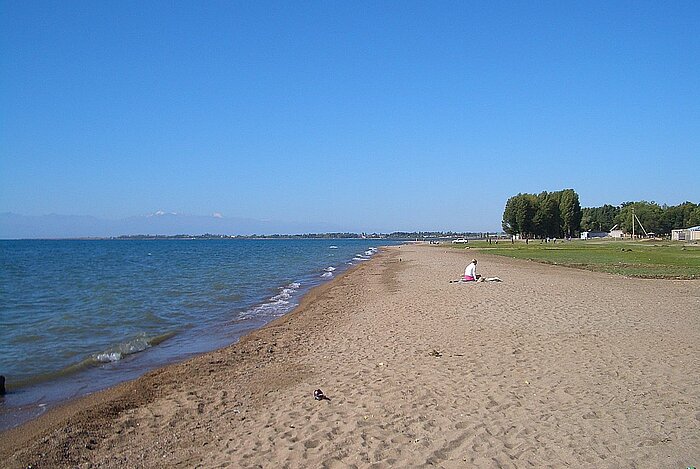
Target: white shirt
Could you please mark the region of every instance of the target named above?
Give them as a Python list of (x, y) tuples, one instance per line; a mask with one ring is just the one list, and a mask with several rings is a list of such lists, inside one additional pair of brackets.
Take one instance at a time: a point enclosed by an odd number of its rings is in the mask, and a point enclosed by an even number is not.
[(475, 279), (476, 279), (476, 264), (472, 263), (471, 263), (466, 267), (464, 276), (469, 276)]

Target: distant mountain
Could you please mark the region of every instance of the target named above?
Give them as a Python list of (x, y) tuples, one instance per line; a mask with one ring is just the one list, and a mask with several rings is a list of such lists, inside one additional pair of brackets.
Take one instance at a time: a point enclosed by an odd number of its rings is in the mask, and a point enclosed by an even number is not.
[(125, 235), (169, 235), (188, 234), (197, 235), (206, 233), (228, 235), (273, 234), (295, 234), (315, 232), (345, 231), (329, 224), (315, 223), (301, 223), (257, 220), (244, 218), (228, 218), (216, 213), (210, 216), (176, 214), (159, 211), (145, 216), (137, 216), (114, 220), (106, 220), (91, 216), (56, 215), (28, 216), (11, 213), (0, 213), (0, 239), (12, 239), (109, 237)]

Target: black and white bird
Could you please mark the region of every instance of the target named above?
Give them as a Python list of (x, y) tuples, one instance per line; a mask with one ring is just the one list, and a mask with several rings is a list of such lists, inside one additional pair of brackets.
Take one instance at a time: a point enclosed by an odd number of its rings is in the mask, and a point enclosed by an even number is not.
[(330, 402), (330, 398), (329, 398), (324, 394), (322, 390), (318, 389), (314, 391), (313, 396), (314, 394), (314, 399), (319, 400), (329, 400)]

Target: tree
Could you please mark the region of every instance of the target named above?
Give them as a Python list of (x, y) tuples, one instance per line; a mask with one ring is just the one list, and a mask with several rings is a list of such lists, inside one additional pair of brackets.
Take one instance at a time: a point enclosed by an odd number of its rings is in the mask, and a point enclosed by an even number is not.
[(580, 230), (581, 212), (578, 196), (574, 190), (568, 189), (563, 191), (549, 193), (544, 191), (537, 195), (521, 193), (508, 199), (503, 213), (502, 226), (505, 232), (512, 235), (519, 234), (524, 237), (560, 237), (565, 235), (572, 236)]
[(560, 217), (558, 201), (554, 195), (545, 192), (540, 193), (537, 197), (537, 203), (535, 213), (533, 220), (535, 234), (544, 237), (555, 237), (558, 235), (560, 223)]
[(578, 195), (573, 189), (567, 189), (560, 192), (560, 198), (559, 209), (561, 220), (561, 232), (568, 237), (574, 236), (580, 229), (581, 218), (582, 216)]
[[(687, 201), (676, 206), (661, 206), (655, 202), (640, 201), (636, 202), (626, 202), (619, 206), (605, 205), (601, 207), (586, 208), (582, 209), (581, 228), (585, 230), (610, 230), (614, 224), (618, 224), (621, 230), (627, 233), (632, 233), (632, 211), (636, 215), (646, 231), (650, 233), (669, 235), (671, 230), (687, 228), (700, 225), (700, 205)], [(635, 220), (635, 232), (642, 234), (643, 230)]]
[(599, 216), (598, 215), (599, 230), (603, 230), (608, 231), (612, 229), (615, 224), (615, 217), (619, 214), (620, 208), (612, 205), (605, 204), (601, 208)]
[(699, 205), (687, 201), (679, 205), (667, 207), (668, 206), (663, 206), (662, 225), (662, 230), (659, 232), (668, 233), (674, 229), (681, 229), (690, 227), (696, 225), (692, 220), (694, 212), (698, 209)]
[(537, 200), (535, 195), (530, 194), (520, 194), (517, 198), (515, 204), (515, 215), (516, 221), (519, 231), (518, 231), (522, 236), (529, 237), (535, 235), (535, 228), (533, 220), (536, 209), (536, 204)]
[(510, 197), (506, 203), (502, 219), (502, 228), (504, 232), (510, 235), (514, 235), (519, 232), (515, 213), (515, 209), (516, 199), (522, 194), (518, 194), (517, 196)]
[(698, 205), (689, 216), (688, 222), (688, 226), (686, 227), (700, 226), (700, 205)]
[(518, 234), (522, 236), (533, 235), (533, 218), (536, 207), (536, 199), (534, 195), (520, 193), (508, 199), (503, 215), (502, 226), (505, 232), (512, 235)]
[[(632, 212), (636, 216), (646, 232), (651, 233), (660, 233), (662, 229), (662, 219), (663, 211), (661, 207), (654, 202), (640, 201), (638, 202), (629, 202), (623, 203), (616, 221), (624, 232), (628, 233), (632, 233), (632, 222), (633, 224)], [(635, 220), (635, 233), (640, 233), (643, 231)]]
[(594, 208), (584, 207), (586, 208), (582, 208), (581, 231), (595, 231), (597, 227), (597, 222), (595, 218), (596, 210), (598, 209)]
[(606, 204), (601, 207), (592, 207), (582, 208), (582, 215), (580, 227), (582, 231), (607, 231), (611, 230), (615, 223), (615, 219), (621, 209), (618, 207)]

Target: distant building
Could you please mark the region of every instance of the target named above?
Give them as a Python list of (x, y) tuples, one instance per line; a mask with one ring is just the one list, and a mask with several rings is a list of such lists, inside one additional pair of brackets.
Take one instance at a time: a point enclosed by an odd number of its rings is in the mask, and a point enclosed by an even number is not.
[(583, 239), (604, 238), (610, 235), (606, 232), (590, 231), (582, 231), (580, 235), (580, 239)]
[(613, 238), (618, 238), (616, 239), (624, 238), (624, 234), (622, 230), (620, 229), (618, 224), (615, 224), (611, 229), (609, 233), (609, 236)]
[(675, 241), (700, 241), (700, 226), (696, 226), (691, 228), (672, 230), (671, 235), (671, 239)]

